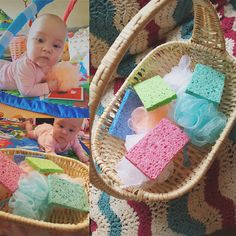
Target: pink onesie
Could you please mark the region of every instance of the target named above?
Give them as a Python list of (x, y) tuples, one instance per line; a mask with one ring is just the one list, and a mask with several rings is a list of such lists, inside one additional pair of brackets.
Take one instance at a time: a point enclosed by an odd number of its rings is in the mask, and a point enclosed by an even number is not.
[(0, 71), (0, 89), (9, 90), (13, 90), (18, 89), (22, 96), (27, 96), (32, 97), (37, 96), (41, 96), (49, 93), (49, 88), (47, 83), (43, 82), (44, 74), (42, 70), (31, 60), (24, 54), (18, 59), (12, 62), (6, 62), (1, 66)]
[(75, 139), (70, 142), (68, 142), (67, 146), (64, 148), (62, 148), (58, 142), (53, 138), (53, 126), (49, 124), (43, 123), (45, 124), (38, 125), (34, 130), (34, 138), (37, 139), (39, 145), (48, 153), (60, 153), (72, 148), (75, 152), (81, 154), (78, 156), (84, 156), (83, 151), (82, 153), (82, 148), (77, 137), (75, 137)]

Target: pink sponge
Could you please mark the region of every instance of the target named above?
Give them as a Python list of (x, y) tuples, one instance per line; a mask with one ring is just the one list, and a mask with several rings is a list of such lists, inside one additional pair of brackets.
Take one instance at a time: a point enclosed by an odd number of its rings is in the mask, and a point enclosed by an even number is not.
[(170, 122), (170, 121), (166, 119), (162, 119), (154, 129), (149, 132), (126, 154), (126, 158), (131, 162), (141, 171), (148, 177), (153, 180), (157, 178), (157, 177), (167, 165), (171, 160), (178, 152), (189, 140), (188, 136), (178, 127)]
[(8, 190), (12, 193), (17, 189), (18, 185), (18, 181), (20, 177), (21, 174), (23, 173), (21, 169), (12, 161), (0, 153), (0, 184), (4, 186)]

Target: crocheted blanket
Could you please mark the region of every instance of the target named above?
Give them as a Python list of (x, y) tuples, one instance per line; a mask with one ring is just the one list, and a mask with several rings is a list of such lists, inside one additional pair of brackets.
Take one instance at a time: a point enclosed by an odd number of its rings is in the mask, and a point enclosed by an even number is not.
[[(113, 197), (91, 186), (91, 206), (90, 210), (91, 224), (91, 231), (93, 236), (101, 236), (105, 235), (114, 236), (126, 235), (153, 236), (159, 235), (164, 236), (187, 235), (195, 236), (209, 235), (218, 231), (220, 235), (236, 235), (236, 193), (234, 190), (236, 187), (235, 175), (236, 171), (236, 124), (231, 132), (228, 139), (224, 144), (224, 156), (218, 156), (207, 173), (197, 185), (187, 194), (180, 198), (167, 202), (143, 203), (141, 202), (121, 200)], [(166, 41), (177, 40), (185, 40), (191, 37), (193, 26), (193, 18), (191, 12), (192, 5), (191, 1), (183, 0), (174, 0), (156, 16), (138, 36), (118, 68), (115, 81), (110, 84), (97, 111), (95, 122), (96, 127), (97, 120), (122, 84), (125, 78), (152, 46), (157, 45)], [(92, 70), (93, 74), (105, 53), (124, 26), (139, 9), (149, 1), (145, 0), (117, 1), (102, 1), (90, 0), (91, 58)], [(236, 1), (214, 0), (213, 2), (220, 18), (222, 29), (224, 33), (227, 49), (232, 56), (236, 58), (236, 33), (235, 29), (236, 21)], [(230, 233), (224, 233), (226, 229), (231, 229)]]

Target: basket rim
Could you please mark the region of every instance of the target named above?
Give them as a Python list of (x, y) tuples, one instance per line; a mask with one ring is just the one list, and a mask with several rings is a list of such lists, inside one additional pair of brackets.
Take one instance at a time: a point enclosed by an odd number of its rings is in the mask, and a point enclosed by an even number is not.
[[(44, 222), (46, 221), (32, 219), (25, 217), (20, 216), (10, 213), (4, 212), (0, 210), (0, 218), (2, 218), (8, 221), (9, 222), (10, 220), (16, 223), (21, 224), (29, 224), (27, 225), (38, 227), (49, 230), (60, 230), (60, 232), (78, 232), (78, 230), (82, 230), (88, 227), (89, 223), (89, 214), (88, 212), (86, 219), (82, 222), (77, 223), (79, 224), (75, 224), (67, 223), (69, 224), (60, 223)], [(59, 155), (43, 153), (43, 152), (34, 151), (25, 149), (13, 148), (2, 148), (1, 147), (0, 152), (4, 152), (8, 151), (12, 152), (17, 151), (24, 153), (26, 152), (28, 153), (40, 155), (56, 157), (58, 158), (62, 158), (68, 161), (74, 162), (80, 165), (88, 171), (88, 166), (81, 162), (74, 159), (73, 159)]]
[[(98, 166), (102, 169), (105, 167), (107, 172), (105, 174), (102, 170), (102, 175), (106, 175), (107, 179), (101, 177), (105, 186), (113, 192), (117, 194), (124, 199), (132, 199), (137, 200), (137, 196), (143, 195), (141, 201), (171, 200), (181, 196), (186, 193), (195, 186), (207, 171), (210, 166), (215, 158), (216, 154), (220, 151), (221, 143), (223, 143), (223, 139), (220, 138), (228, 135), (233, 125), (236, 118), (236, 109), (232, 113), (228, 120), (226, 125), (220, 136), (214, 144), (203, 165), (202, 164), (201, 172), (198, 172), (198, 175), (193, 178), (186, 184), (175, 190), (171, 191), (167, 193), (154, 193), (148, 192), (142, 189), (142, 193), (137, 194), (131, 193), (131, 192), (116, 185), (111, 186), (111, 183), (117, 183), (112, 174), (111, 171), (108, 171), (106, 164), (100, 162), (98, 157), (100, 157), (99, 153), (99, 146), (96, 142), (99, 138), (99, 131), (104, 124), (107, 116), (116, 102), (118, 97), (123, 93), (130, 83), (130, 80), (137, 71), (139, 71), (140, 66), (145, 63), (145, 61), (159, 50), (168, 47), (175, 45), (182, 45), (188, 47), (196, 47), (202, 50), (210, 52), (214, 55), (220, 53), (223, 58), (231, 63), (236, 69), (236, 60), (230, 56), (227, 51), (222, 52), (221, 50), (216, 49), (208, 48), (202, 45), (194, 43), (190, 40), (183, 41), (173, 41), (165, 43), (156, 47), (147, 54), (138, 65), (134, 68), (125, 81), (121, 87), (106, 107), (101, 117), (98, 119), (97, 124), (91, 139), (91, 145), (92, 159), (96, 161)], [(139, 187), (135, 187), (135, 192), (139, 191)]]

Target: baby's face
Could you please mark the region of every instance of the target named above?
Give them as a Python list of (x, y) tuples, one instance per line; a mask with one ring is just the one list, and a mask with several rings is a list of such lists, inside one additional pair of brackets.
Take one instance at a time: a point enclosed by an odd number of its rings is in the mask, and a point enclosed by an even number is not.
[(66, 33), (65, 27), (61, 24), (53, 19), (42, 19), (35, 23), (36, 24), (31, 26), (33, 27), (30, 31), (29, 37), (27, 41), (27, 54), (29, 58), (41, 68), (49, 68), (56, 64), (59, 60), (63, 52), (64, 44)]
[(53, 136), (58, 143), (67, 143), (73, 140), (77, 135), (80, 130), (82, 124), (83, 123), (78, 121), (82, 119), (55, 119), (53, 127)]

